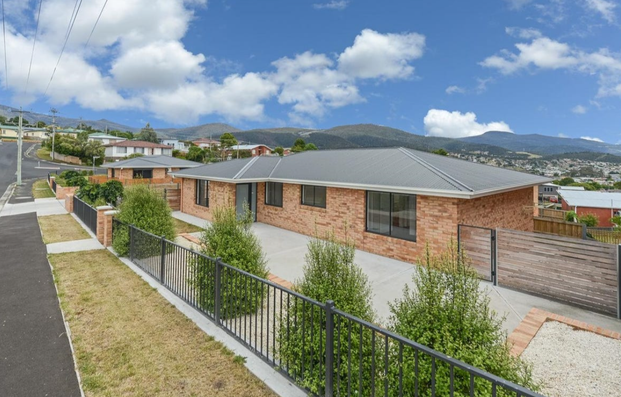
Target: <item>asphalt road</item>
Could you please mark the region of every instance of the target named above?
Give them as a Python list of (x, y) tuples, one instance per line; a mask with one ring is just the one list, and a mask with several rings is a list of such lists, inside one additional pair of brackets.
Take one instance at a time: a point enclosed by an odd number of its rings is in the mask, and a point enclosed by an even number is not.
[[(36, 149), (38, 148), (38, 144), (28, 142), (24, 142), (22, 149), (25, 154), (33, 145), (37, 147), (33, 148), (29, 157), (23, 155), (22, 168), (22, 181), (33, 179), (45, 178), (49, 172), (61, 171), (68, 169), (84, 169), (89, 170), (89, 167), (80, 167), (68, 165), (63, 165), (36, 159)], [(17, 143), (4, 141), (6, 142), (0, 143), (0, 196), (2, 196), (10, 184), (16, 181), (17, 161)]]

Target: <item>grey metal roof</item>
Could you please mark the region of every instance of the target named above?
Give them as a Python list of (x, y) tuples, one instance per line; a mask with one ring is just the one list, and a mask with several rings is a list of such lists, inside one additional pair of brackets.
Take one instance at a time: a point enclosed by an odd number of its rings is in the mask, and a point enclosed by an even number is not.
[(621, 193), (615, 192), (585, 191), (569, 190), (558, 191), (570, 207), (583, 207), (613, 209), (621, 208)]
[(196, 162), (186, 160), (164, 155), (155, 155), (151, 156), (146, 156), (138, 157), (111, 163), (107, 163), (102, 165), (103, 168), (113, 168), (117, 169), (122, 168), (192, 168), (201, 166), (201, 164)]
[(417, 193), (431, 195), (455, 197), (475, 197), (518, 188), (538, 185), (551, 181), (548, 178), (465, 161), (449, 157), (403, 148), (370, 148), (318, 151), (309, 151), (285, 157), (256, 157), (252, 159), (234, 160), (175, 173), (175, 176), (183, 176), (193, 178), (222, 180), (239, 183), (246, 181), (270, 181), (313, 184), (371, 190), (375, 189), (387, 191)]

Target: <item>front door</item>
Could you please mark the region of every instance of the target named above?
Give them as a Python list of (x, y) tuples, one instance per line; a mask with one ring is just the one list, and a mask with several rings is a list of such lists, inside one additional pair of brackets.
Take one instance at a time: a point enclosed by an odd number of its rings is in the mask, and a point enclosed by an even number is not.
[(238, 216), (243, 215), (245, 206), (249, 207), (253, 215), (253, 220), (256, 221), (256, 183), (250, 184), (236, 184), (236, 211)]

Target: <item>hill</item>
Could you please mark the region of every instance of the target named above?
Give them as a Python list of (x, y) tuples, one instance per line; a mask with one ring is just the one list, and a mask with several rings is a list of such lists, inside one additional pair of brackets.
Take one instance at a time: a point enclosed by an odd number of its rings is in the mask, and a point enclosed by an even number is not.
[(164, 137), (182, 140), (191, 140), (199, 138), (209, 138), (218, 139), (220, 135), (226, 132), (236, 132), (240, 130), (230, 125), (222, 123), (210, 123), (201, 125), (183, 128), (178, 128), (156, 129), (156, 131), (160, 137)]
[(621, 164), (621, 156), (619, 156), (607, 153), (589, 152), (579, 152), (577, 153), (566, 153), (550, 155), (545, 156), (540, 159), (545, 160), (549, 160), (570, 159), (591, 161), (598, 162), (606, 162), (610, 163)]
[(621, 146), (600, 142), (582, 139), (556, 137), (537, 134), (529, 134), (523, 135), (497, 131), (490, 131), (481, 135), (464, 138), (459, 139), (464, 142), (497, 146), (516, 152), (527, 152), (545, 155), (565, 153), (590, 152), (597, 152), (621, 155)]

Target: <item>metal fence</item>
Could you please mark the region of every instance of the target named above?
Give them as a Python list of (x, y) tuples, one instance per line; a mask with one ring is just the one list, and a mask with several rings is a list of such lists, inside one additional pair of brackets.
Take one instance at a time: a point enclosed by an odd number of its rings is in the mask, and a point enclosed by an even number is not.
[(54, 178), (51, 182), (52, 186), (51, 187), (53, 192), (56, 193), (56, 190), (57, 184)]
[(78, 196), (73, 196), (73, 211), (76, 215), (84, 224), (88, 226), (91, 231), (95, 234), (97, 234), (97, 210), (77, 197)]
[(536, 393), (445, 355), (338, 309), (332, 301), (321, 303), (272, 282), (186, 248), (160, 237), (113, 219), (113, 239), (115, 248), (169, 290), (203, 314), (243, 344), (251, 351), (304, 389), (318, 396), (510, 396), (541, 396)]

